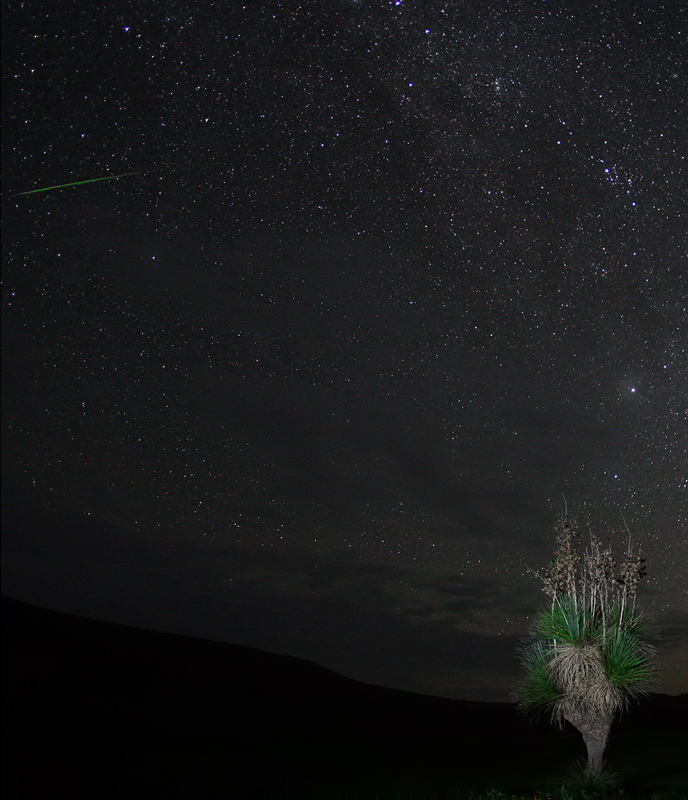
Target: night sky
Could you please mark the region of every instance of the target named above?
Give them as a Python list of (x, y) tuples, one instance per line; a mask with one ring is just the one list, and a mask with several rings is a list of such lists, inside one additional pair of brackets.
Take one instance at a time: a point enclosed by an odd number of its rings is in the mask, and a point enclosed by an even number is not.
[[(3, 591), (12, 597), (70, 613), (297, 655), (365, 682), (442, 696), (489, 701), (506, 701), (520, 672), (515, 648), (545, 598), (536, 577), (553, 556), (555, 518), (564, 505), (622, 556), (629, 529), (648, 557), (648, 574), (639, 591), (640, 605), (654, 621), (663, 672), (658, 691), (688, 692), (688, 5), (682, 2), (557, 2), (553, 0), (313, 0), (309, 2), (10, 2), (3, 4)], [(28, 194), (30, 190), (126, 173), (125, 177)]]

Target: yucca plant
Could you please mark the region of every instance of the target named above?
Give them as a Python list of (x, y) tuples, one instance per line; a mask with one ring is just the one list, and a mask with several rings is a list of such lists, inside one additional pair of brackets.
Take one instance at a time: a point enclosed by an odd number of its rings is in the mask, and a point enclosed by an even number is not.
[(586, 777), (592, 782), (601, 777), (604, 753), (613, 720), (617, 712), (626, 708), (631, 700), (648, 694), (656, 675), (655, 650), (646, 640), (646, 627), (643, 617), (635, 608), (635, 598), (638, 582), (645, 573), (645, 557), (634, 552), (629, 539), (625, 562), (617, 570), (610, 547), (603, 551), (598, 539), (590, 534), (590, 547), (583, 553), (579, 549), (580, 532), (575, 522), (562, 513), (557, 522), (557, 550), (544, 583), (544, 591), (550, 600), (549, 606), (538, 613), (531, 634), (519, 647), (519, 654), (526, 676), (513, 695), (517, 708), (526, 713), (548, 712), (561, 728), (565, 719), (577, 728), (583, 737), (587, 751)]

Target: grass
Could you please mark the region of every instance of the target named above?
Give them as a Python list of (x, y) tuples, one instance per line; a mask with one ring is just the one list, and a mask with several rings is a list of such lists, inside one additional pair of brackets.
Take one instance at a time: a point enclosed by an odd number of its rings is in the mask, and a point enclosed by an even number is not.
[[(602, 793), (585, 790), (570, 790), (563, 787), (552, 791), (538, 792), (523, 794), (507, 794), (497, 791), (493, 791), (486, 793), (470, 793), (465, 800), (613, 800), (628, 800), (630, 796), (621, 790), (610, 793)], [(648, 795), (644, 795), (643, 800), (682, 800), (686, 800), (685, 793), (670, 792), (654, 792)]]
[(622, 789), (619, 775), (605, 768), (592, 784), (585, 778), (585, 760), (577, 760), (559, 779), (538, 790), (503, 791), (496, 789), (485, 791), (462, 789), (455, 785), (445, 784), (444, 788), (403, 785), (397, 782), (394, 786), (380, 786), (376, 789), (352, 790), (341, 789), (334, 793), (330, 791), (318, 792), (313, 795), (314, 800), (688, 800), (688, 786), (680, 782), (675, 784), (676, 788), (668, 788), (668, 784), (661, 790), (642, 790), (632, 791)]
[[(553, 791), (538, 792), (522, 794), (505, 794), (499, 791), (493, 791), (485, 793), (470, 793), (466, 796), (466, 800), (630, 800), (630, 796), (621, 789), (610, 793), (606, 792), (602, 793), (588, 790), (573, 790), (562, 787)], [(643, 795), (642, 800), (686, 800), (686, 792), (664, 791)], [(633, 800), (640, 800), (639, 796), (633, 795)]]
[(457, 790), (453, 792), (436, 792), (400, 788), (396, 789), (336, 794), (329, 793), (317, 796), (317, 800), (686, 800), (688, 796), (685, 791), (677, 791), (673, 790), (630, 795), (619, 789), (611, 793), (561, 787), (550, 791), (518, 793), (504, 793), (498, 790), (483, 792)]

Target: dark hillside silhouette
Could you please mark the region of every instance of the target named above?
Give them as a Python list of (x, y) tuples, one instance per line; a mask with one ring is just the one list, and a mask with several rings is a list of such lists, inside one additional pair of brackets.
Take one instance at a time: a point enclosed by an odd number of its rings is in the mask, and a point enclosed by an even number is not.
[[(71, 616), (3, 598), (3, 779), (6, 798), (69, 797), (308, 797), (324, 791), (341, 793), (384, 787), (424, 787), (440, 792), (451, 787), (525, 789), (556, 775), (584, 749), (578, 733), (570, 727), (559, 733), (545, 722), (528, 723), (508, 704), (493, 704), (436, 698), (362, 684), (307, 661), (234, 645), (154, 632)], [(609, 748), (609, 761), (641, 789), (676, 786), (688, 746), (686, 727), (688, 696), (655, 695), (618, 720)]]

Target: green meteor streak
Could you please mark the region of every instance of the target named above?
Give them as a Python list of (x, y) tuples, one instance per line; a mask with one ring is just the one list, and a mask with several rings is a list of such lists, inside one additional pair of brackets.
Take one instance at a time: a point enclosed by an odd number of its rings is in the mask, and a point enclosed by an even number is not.
[(140, 171), (138, 172), (131, 172), (113, 176), (109, 176), (57, 185), (41, 188), (19, 193), (11, 196), (14, 197), (49, 191), (55, 189), (85, 184), (102, 181), (111, 180), (123, 177), (144, 174), (144, 172)]

